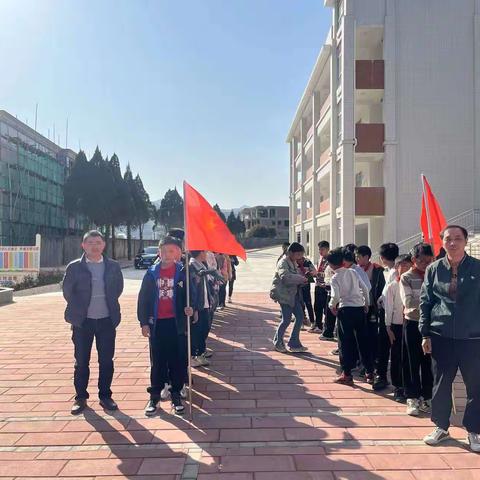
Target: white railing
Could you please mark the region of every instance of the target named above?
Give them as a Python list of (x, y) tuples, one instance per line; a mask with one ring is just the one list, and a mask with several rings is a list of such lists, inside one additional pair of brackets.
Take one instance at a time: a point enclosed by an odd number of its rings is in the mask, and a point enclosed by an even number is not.
[[(470, 236), (474, 236), (475, 234), (480, 233), (480, 209), (472, 209), (457, 215), (447, 220), (447, 223), (462, 226), (467, 230)], [(422, 241), (423, 237), (422, 232), (415, 235), (396, 243), (398, 244), (401, 253), (408, 253), (414, 246)]]

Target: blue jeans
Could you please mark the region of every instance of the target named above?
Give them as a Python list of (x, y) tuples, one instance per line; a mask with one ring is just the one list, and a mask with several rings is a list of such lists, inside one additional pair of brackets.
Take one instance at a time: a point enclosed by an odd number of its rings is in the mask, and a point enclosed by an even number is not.
[(295, 317), (295, 323), (288, 342), (288, 346), (291, 348), (295, 348), (302, 347), (299, 336), (300, 336), (300, 331), (303, 323), (304, 315), (301, 301), (298, 295), (295, 300), (295, 305), (293, 308), (287, 304), (280, 304), (282, 312), (282, 320), (278, 327), (273, 340), (276, 347), (280, 347), (284, 346), (284, 336), (287, 329), (291, 322), (292, 313)]

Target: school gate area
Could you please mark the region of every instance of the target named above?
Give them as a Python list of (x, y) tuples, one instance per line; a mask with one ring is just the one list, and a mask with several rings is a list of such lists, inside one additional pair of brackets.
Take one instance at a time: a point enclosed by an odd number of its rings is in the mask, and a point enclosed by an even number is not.
[[(64, 301), (59, 293), (19, 298), (16, 303), (0, 308), (0, 478), (160, 479), (241, 480), (475, 480), (480, 478), (480, 457), (464, 449), (465, 432), (459, 428), (451, 428), (452, 436), (463, 443), (452, 441), (435, 448), (426, 447), (420, 439), (432, 429), (429, 418), (415, 418), (404, 415), (405, 406), (395, 403), (390, 395), (374, 393), (365, 383), (358, 382), (354, 388), (332, 383), (339, 359), (329, 354), (335, 344), (318, 341), (318, 336), (302, 332), (302, 341), (309, 349), (309, 355), (284, 355), (273, 351), (271, 341), (278, 319), (278, 306), (270, 301), (266, 290), (272, 275), (278, 248), (252, 252), (248, 264), (239, 267), (238, 291), (234, 296), (234, 304), (217, 316), (209, 342), (214, 354), (210, 367), (194, 372), (194, 423), (168, 415), (169, 402), (162, 402), (163, 414), (147, 419), (143, 412), (147, 399), (149, 360), (147, 341), (142, 337), (135, 315), (139, 280), (127, 280), (126, 294), (122, 296), (123, 320), (118, 331), (113, 392), (121, 410), (109, 416), (100, 408), (96, 399), (96, 353), (92, 354), (91, 409), (78, 419), (71, 416), (73, 358), (69, 327), (63, 320)], [(456, 400), (460, 406), (465, 402), (459, 389)]]

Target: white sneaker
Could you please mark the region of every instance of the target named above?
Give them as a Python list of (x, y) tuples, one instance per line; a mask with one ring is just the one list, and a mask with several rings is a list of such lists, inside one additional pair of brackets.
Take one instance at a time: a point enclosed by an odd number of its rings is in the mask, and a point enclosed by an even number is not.
[(191, 362), (191, 366), (194, 368), (198, 368), (202, 366), (202, 364), (200, 360), (198, 359), (201, 357), (192, 357)]
[(163, 388), (160, 394), (160, 397), (162, 401), (168, 400), (170, 397), (170, 385), (167, 383), (165, 383)]
[(233, 303), (232, 300), (232, 299), (230, 296), (228, 299), (228, 303)]
[(187, 387), (184, 386), (181, 390), (180, 393), (181, 398), (183, 399), (187, 399), (188, 393), (187, 391)]
[(303, 353), (308, 351), (308, 348), (303, 346), (301, 347), (297, 347), (291, 348), (288, 350), (292, 353)]
[(424, 443), (430, 446), (435, 446), (444, 441), (450, 438), (449, 432), (444, 430), (439, 427), (436, 427), (432, 432), (423, 439)]
[(417, 399), (407, 399), (407, 406), (406, 413), (411, 416), (419, 416), (420, 412), (419, 408), (420, 406), (420, 401)]
[(480, 453), (480, 434), (476, 433), (468, 433), (467, 442), (469, 443), (471, 451), (476, 453)]
[(431, 400), (422, 400), (420, 403), (419, 410), (424, 413), (430, 413), (431, 411)]
[(209, 360), (202, 354), (201, 356), (197, 357), (200, 362), (201, 362), (201, 366), (209, 366), (210, 364)]

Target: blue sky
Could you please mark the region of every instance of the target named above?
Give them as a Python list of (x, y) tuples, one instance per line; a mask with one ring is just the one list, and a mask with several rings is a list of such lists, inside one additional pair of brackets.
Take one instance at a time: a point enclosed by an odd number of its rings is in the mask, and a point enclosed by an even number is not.
[(65, 118), (69, 118), (69, 147), (77, 151), (80, 144), (90, 157), (97, 143), (104, 154), (117, 153), (124, 168), (128, 161), (135, 172), (139, 172), (152, 199), (160, 199), (168, 188), (181, 185), (185, 178), (211, 201), (227, 208), (258, 204), (288, 204), (288, 147), (284, 141), (296, 108), (328, 29), (331, 11), (323, 6), (323, 0), (94, 0), (0, 0), (0, 42), (1, 48), (0, 107), (33, 125), (35, 105), (38, 101), (38, 130), (45, 135), (54, 128), (65, 145)]

